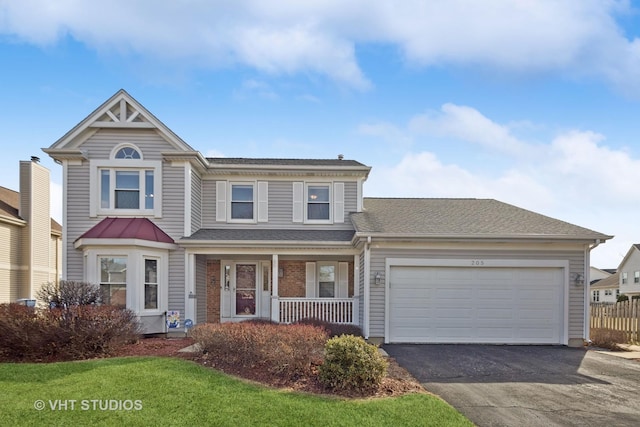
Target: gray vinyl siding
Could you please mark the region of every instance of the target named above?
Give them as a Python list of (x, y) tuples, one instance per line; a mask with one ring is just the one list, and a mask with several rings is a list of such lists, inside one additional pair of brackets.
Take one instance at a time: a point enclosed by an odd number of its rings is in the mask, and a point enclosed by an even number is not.
[[(98, 185), (90, 182), (90, 171), (89, 162), (84, 161), (82, 165), (68, 165), (66, 178), (67, 190), (67, 200), (66, 243), (67, 265), (66, 278), (73, 280), (85, 280), (83, 252), (74, 248), (74, 243), (78, 237), (104, 219), (104, 215), (93, 218), (89, 217), (90, 185)], [(86, 151), (90, 159), (108, 159), (112, 150), (115, 146), (126, 142), (134, 144), (141, 150), (144, 160), (162, 160), (162, 151), (169, 151), (173, 148), (153, 130), (112, 130), (106, 129), (98, 132), (82, 144), (80, 148)], [(183, 165), (173, 166), (168, 162), (162, 162), (162, 218), (149, 217), (153, 222), (176, 241), (184, 235), (185, 174)], [(185, 308), (184, 302), (185, 262), (184, 249), (169, 251), (168, 309), (179, 310), (183, 316)]]
[[(549, 251), (487, 250), (479, 251), (458, 249), (458, 250), (431, 250), (376, 249), (372, 247), (370, 279), (372, 284), (370, 288), (371, 292), (370, 309), (370, 337), (384, 337), (385, 285), (373, 285), (375, 272), (380, 272), (385, 283), (384, 276), (387, 258), (444, 259), (472, 259), (476, 258), (491, 259), (529, 259), (552, 260), (568, 260), (570, 270), (569, 275), (576, 273), (584, 274), (584, 254), (582, 250), (570, 251)], [(569, 320), (568, 325), (569, 339), (582, 339), (584, 334), (583, 324), (584, 320), (584, 287), (569, 284)]]
[[(216, 181), (211, 179), (204, 179), (202, 185), (202, 228), (290, 228), (323, 229), (329, 228), (336, 229), (353, 229), (348, 214), (357, 210), (357, 183), (353, 181), (344, 181), (345, 189), (344, 199), (345, 219), (344, 223), (324, 224), (306, 224), (293, 222), (293, 182), (303, 182), (305, 178), (301, 177), (299, 179), (285, 180), (274, 180), (268, 181), (268, 222), (247, 224), (228, 222), (216, 222)], [(236, 180), (259, 180), (259, 178), (251, 177), (243, 177)], [(335, 182), (344, 182), (337, 179)]]
[(205, 323), (207, 315), (206, 310), (207, 299), (206, 266), (206, 257), (196, 256), (195, 277), (196, 275), (196, 294), (197, 298), (196, 303), (196, 323)]
[(191, 233), (194, 233), (202, 227), (202, 180), (199, 175), (192, 171), (191, 178)]

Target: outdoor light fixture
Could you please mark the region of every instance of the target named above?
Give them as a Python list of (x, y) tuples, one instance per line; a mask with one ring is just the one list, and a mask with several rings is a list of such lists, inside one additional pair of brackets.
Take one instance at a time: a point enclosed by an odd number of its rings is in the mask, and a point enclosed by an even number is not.
[(580, 286), (584, 285), (584, 277), (582, 274), (578, 273), (573, 273), (572, 276), (575, 286)]
[(375, 279), (375, 283), (376, 285), (380, 285), (382, 281), (381, 276), (379, 272), (376, 272), (374, 277)]
[(212, 276), (211, 279), (211, 286), (214, 287), (215, 285), (215, 276)]

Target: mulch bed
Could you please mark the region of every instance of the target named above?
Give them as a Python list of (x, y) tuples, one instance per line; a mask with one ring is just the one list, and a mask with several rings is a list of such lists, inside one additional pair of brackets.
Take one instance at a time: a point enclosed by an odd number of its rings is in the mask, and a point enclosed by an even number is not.
[[(144, 338), (133, 344), (126, 345), (112, 354), (117, 357), (130, 356), (154, 356), (177, 357), (193, 361), (207, 367), (214, 368), (234, 376), (273, 387), (325, 395), (336, 395), (336, 393), (329, 391), (318, 381), (317, 376), (310, 375), (286, 381), (268, 376), (261, 369), (249, 370), (239, 370), (218, 361), (213, 361), (198, 352), (192, 354), (178, 351), (193, 344), (193, 340), (189, 338), (175, 338), (153, 337), (151, 338)], [(377, 390), (364, 392), (340, 393), (339, 395), (345, 397), (382, 397), (397, 396), (409, 393), (427, 393), (418, 381), (392, 358), (388, 358), (389, 364), (387, 376)]]

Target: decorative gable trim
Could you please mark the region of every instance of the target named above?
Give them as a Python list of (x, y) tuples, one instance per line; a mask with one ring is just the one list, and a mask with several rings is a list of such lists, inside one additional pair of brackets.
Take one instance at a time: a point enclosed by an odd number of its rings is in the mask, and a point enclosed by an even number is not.
[(51, 146), (46, 152), (54, 157), (57, 150), (76, 148), (98, 129), (103, 128), (156, 129), (161, 136), (177, 150), (182, 151), (194, 151), (192, 148), (124, 90), (121, 89), (82, 121)]

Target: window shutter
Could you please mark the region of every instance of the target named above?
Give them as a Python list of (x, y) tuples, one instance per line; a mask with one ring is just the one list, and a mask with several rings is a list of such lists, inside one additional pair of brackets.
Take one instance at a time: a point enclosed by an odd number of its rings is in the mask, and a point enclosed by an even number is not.
[(348, 298), (348, 262), (339, 262), (338, 265), (338, 283), (337, 298)]
[(226, 201), (227, 185), (227, 181), (216, 181), (216, 221), (221, 222), (226, 221), (227, 205)]
[(345, 218), (344, 211), (344, 182), (335, 182), (334, 185), (334, 223), (344, 223)]
[(259, 181), (257, 184), (257, 199), (258, 203), (257, 208), (258, 209), (257, 218), (258, 222), (268, 222), (268, 182), (264, 181)]
[(317, 290), (316, 281), (316, 262), (306, 262), (306, 298), (315, 298), (317, 295), (316, 288)]
[(303, 223), (303, 210), (304, 204), (303, 200), (304, 192), (304, 186), (303, 182), (293, 182), (293, 223)]

